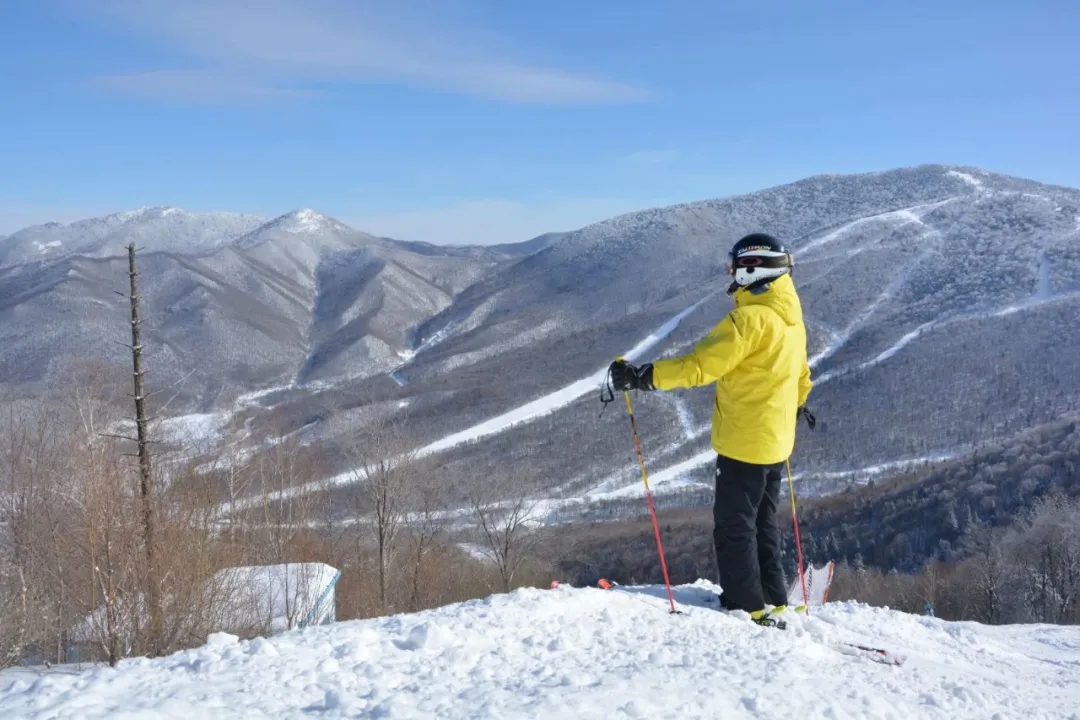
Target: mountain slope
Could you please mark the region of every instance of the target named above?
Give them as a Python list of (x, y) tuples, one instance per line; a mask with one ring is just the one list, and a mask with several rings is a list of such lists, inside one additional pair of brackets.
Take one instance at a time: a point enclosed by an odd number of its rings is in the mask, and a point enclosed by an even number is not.
[[(541, 237), (527, 248), (448, 248), (376, 238), (306, 210), (268, 221), (202, 255), (146, 254), (147, 327), (157, 351), (148, 370), (160, 384), (179, 383), (186, 395), (173, 412), (223, 410), (255, 437), (293, 432), (328, 464), (327, 476), (349, 469), (336, 450), (373, 414), (406, 412), (416, 445), (439, 448), (440, 477), (458, 493), (484, 474), (511, 477), (556, 507), (587, 496), (599, 500), (640, 492), (638, 471), (618, 407), (599, 418), (598, 379), (609, 362), (678, 315), (682, 320), (639, 359), (648, 360), (687, 350), (730, 310), (723, 265), (729, 244), (745, 231), (768, 230), (790, 242), (796, 253), (795, 279), (803, 300), (816, 386), (810, 402), (820, 422), (816, 432), (801, 431), (792, 466), (819, 493), (928, 458), (947, 457), (1053, 419), (1080, 402), (1080, 192), (970, 168), (929, 165), (864, 174), (819, 176), (745, 195), (631, 213), (572, 232)], [(124, 321), (112, 290), (125, 279), (119, 263), (69, 257), (0, 269), (0, 368), (15, 381), (55, 378), (65, 358), (110, 353), (122, 364)], [(643, 443), (659, 488), (709, 485), (711, 388), (644, 395), (636, 400)], [(110, 301), (119, 311), (112, 322), (90, 312)], [(498, 430), (475, 438), (474, 427)]]
[[(30, 719), (76, 715), (89, 719), (138, 714), (182, 716), (249, 717), (363, 716), (427, 718), (536, 717), (703, 717), (788, 719), (792, 717), (913, 718), (1074, 718), (1080, 695), (1074, 676), (1080, 629), (1064, 626), (992, 626), (949, 622), (854, 604), (816, 605), (811, 618), (792, 617), (786, 632), (758, 627), (739, 614), (722, 614), (707, 606), (719, 587), (701, 581), (676, 589), (682, 615), (668, 616), (663, 587), (540, 590), (528, 589), (410, 615), (338, 623), (250, 641), (223, 634), (210, 635), (207, 645), (158, 659), (125, 659), (118, 667), (36, 676), (19, 670), (0, 673), (0, 715)], [(908, 655), (905, 665), (892, 668), (845, 653), (837, 642), (857, 642), (894, 649)]]
[[(819, 493), (933, 457), (946, 457), (1052, 419), (1080, 402), (1080, 191), (964, 168), (934, 165), (854, 176), (822, 176), (740, 197), (630, 214), (577, 231), (470, 286), (444, 311), (419, 328), (416, 355), (394, 374), (405, 386), (369, 379), (347, 386), (350, 397), (407, 402), (418, 444), (436, 443), (523, 408), (548, 406), (554, 411), (444, 451), (439, 474), (455, 487), (484, 472), (499, 472), (524, 482), (541, 496), (560, 501), (640, 492), (640, 478), (618, 409), (598, 419), (597, 395), (586, 391), (568, 403), (562, 392), (578, 381), (598, 383), (596, 373), (669, 319), (694, 306), (674, 330), (640, 359), (647, 360), (687, 350), (731, 308), (726, 277), (718, 269), (729, 242), (750, 229), (768, 229), (791, 241), (796, 253), (796, 278), (807, 319), (816, 387), (810, 403), (821, 421), (816, 432), (801, 430), (793, 469)], [(672, 487), (709, 484), (711, 388), (641, 395), (638, 415), (650, 470)], [(296, 400), (310, 418), (319, 394)], [(331, 435), (315, 431), (311, 441), (334, 442)]]
[[(427, 246), (416, 252), (391, 240), (375, 238), (310, 210), (300, 210), (254, 225), (221, 223), (217, 216), (195, 216), (179, 211), (157, 214), (145, 211), (50, 228), (54, 234), (69, 233), (55, 249), (56, 257), (0, 267), (0, 340), (5, 341), (0, 361), (4, 382), (49, 384), (67, 373), (71, 361), (90, 358), (123, 365), (126, 309), (114, 291), (126, 290), (126, 251), (120, 241), (150, 239), (138, 258), (150, 380), (170, 387), (174, 411), (205, 411), (252, 388), (300, 383), (342, 376), (354, 377), (393, 369), (411, 349), (411, 329), (450, 304), (456, 291), (506, 258), (498, 253), (456, 251), (443, 253)], [(17, 232), (14, 245), (0, 245), (13, 258), (37, 231)], [(191, 231), (169, 236), (168, 222), (180, 222)]]

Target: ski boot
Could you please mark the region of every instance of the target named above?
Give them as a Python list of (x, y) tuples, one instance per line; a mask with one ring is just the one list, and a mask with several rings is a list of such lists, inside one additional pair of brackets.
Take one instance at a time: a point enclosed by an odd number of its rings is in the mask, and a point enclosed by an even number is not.
[(800, 605), (790, 608), (786, 605), (782, 605), (776, 606), (768, 605), (763, 609), (750, 613), (753, 621), (758, 624), (767, 627), (775, 627), (779, 629), (785, 629), (787, 622), (780, 617), (790, 609), (797, 613), (805, 614), (807, 609), (805, 605)]

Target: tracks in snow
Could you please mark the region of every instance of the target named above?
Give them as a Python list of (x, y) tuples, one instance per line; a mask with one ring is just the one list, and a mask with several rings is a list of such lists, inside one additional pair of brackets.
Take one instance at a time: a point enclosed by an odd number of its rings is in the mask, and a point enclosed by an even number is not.
[(900, 225), (912, 223), (919, 225), (925, 225), (920, 216), (946, 204), (956, 201), (963, 196), (958, 196), (935, 202), (917, 205), (855, 219), (810, 241), (806, 244), (796, 249), (793, 254), (797, 256), (807, 253), (817, 248), (830, 243), (850, 231), (864, 224), (877, 221), (897, 221)]
[(870, 320), (880, 307), (895, 296), (907, 281), (921, 262), (930, 256), (932, 249), (921, 254), (896, 277), (875, 300), (860, 313), (855, 318), (846, 328), (838, 332), (833, 332), (833, 337), (830, 343), (820, 352), (809, 359), (808, 363), (812, 369), (844, 347), (853, 335)]

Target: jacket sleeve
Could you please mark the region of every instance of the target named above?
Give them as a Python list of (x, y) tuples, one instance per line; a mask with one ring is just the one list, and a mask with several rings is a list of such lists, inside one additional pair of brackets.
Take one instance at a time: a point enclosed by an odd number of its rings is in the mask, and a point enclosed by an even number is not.
[(799, 380), (798, 408), (804, 406), (813, 387), (813, 383), (811, 379), (808, 363), (804, 361)]
[(734, 310), (688, 353), (682, 356), (657, 361), (653, 363), (652, 384), (660, 390), (701, 386), (715, 382), (737, 366), (751, 350), (753, 332), (745, 313)]

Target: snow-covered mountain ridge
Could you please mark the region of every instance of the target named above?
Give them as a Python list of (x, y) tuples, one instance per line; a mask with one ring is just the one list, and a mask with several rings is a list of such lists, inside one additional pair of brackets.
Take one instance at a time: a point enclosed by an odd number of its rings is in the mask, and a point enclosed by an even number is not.
[[(947, 457), (1050, 419), (1080, 401), (1080, 191), (958, 166), (928, 165), (866, 174), (818, 176), (753, 193), (631, 213), (511, 248), (453, 248), (376, 238), (308, 210), (251, 222), (202, 255), (148, 251), (141, 259), (150, 380), (179, 390), (169, 412), (227, 414), (221, 438), (294, 434), (323, 462), (322, 477), (337, 477), (349, 469), (333, 451), (373, 412), (407, 412), (417, 446), (438, 451), (443, 479), (454, 487), (487, 471), (520, 477), (554, 502), (621, 495), (640, 484), (618, 412), (598, 418), (594, 384), (612, 358), (659, 334), (642, 360), (684, 351), (729, 310), (723, 264), (729, 243), (745, 232), (765, 229), (792, 243), (796, 257), (795, 279), (804, 305), (817, 384), (811, 403), (821, 422), (816, 433), (801, 433), (793, 465), (799, 477), (816, 475), (834, 486), (930, 458)], [(74, 359), (104, 358), (124, 373), (125, 311), (113, 293), (126, 281), (123, 258), (69, 257), (0, 267), (0, 379), (25, 394), (58, 386)], [(651, 470), (673, 486), (708, 483), (710, 389), (641, 397), (638, 415)]]
[[(664, 587), (526, 589), (413, 614), (337, 623), (246, 641), (224, 633), (210, 636), (206, 645), (156, 659), (123, 659), (116, 669), (106, 667), (75, 672), (10, 670), (0, 673), (0, 716), (13, 719), (147, 717), (283, 718), (304, 717), (467, 718), (753, 718), (962, 719), (1019, 718), (1069, 720), (1080, 718), (1080, 684), (1075, 682), (1080, 628), (1036, 625), (996, 626), (949, 622), (849, 602), (813, 606), (810, 618), (790, 614), (786, 631), (754, 626), (744, 613), (719, 613), (711, 601), (719, 587), (701, 581), (675, 589), (679, 615), (669, 615)], [(838, 643), (885, 647), (907, 657), (900, 667), (871, 662)]]
[(272, 220), (259, 215), (222, 212), (206, 213), (193, 213), (180, 208), (168, 206), (153, 206), (65, 224), (51, 222), (19, 230), (0, 241), (0, 264), (7, 265), (53, 260), (72, 255), (84, 255), (92, 257), (122, 256), (128, 243), (135, 242), (141, 250), (198, 254), (217, 249)]

